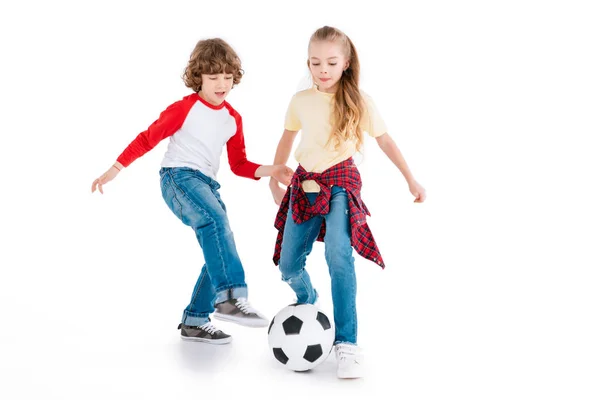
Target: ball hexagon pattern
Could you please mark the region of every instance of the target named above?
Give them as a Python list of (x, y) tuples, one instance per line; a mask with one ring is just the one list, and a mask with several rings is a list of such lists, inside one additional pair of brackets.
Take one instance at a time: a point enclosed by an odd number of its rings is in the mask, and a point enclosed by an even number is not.
[(310, 304), (293, 304), (285, 307), (278, 312), (272, 320), (268, 330), (268, 341), (271, 352), (277, 361), (289, 369), (296, 371), (304, 371), (314, 368), (326, 359), (330, 353), (333, 346), (335, 332), (330, 320), (326, 314), (315, 306)]

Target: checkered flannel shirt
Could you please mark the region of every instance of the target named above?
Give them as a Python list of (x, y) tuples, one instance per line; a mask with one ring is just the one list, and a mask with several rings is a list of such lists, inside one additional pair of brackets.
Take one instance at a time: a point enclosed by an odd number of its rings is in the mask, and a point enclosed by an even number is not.
[[(360, 196), (362, 183), (359, 171), (351, 158), (350, 158), (329, 168), (321, 173), (307, 172), (300, 164), (293, 175), (292, 181), (280, 205), (275, 222), (275, 227), (278, 231), (273, 259), (275, 266), (279, 264), (284, 229), (290, 204), (292, 208), (292, 216), (295, 223), (302, 223), (317, 215), (324, 215), (329, 212), (331, 189), (333, 185), (345, 188), (348, 195), (351, 232), (351, 245), (361, 256), (378, 264), (381, 268), (385, 268), (383, 260), (366, 220), (370, 213)], [(321, 188), (314, 204), (312, 206), (301, 186), (303, 180), (315, 180)], [(326, 226), (324, 219), (317, 240), (323, 242), (325, 235)]]

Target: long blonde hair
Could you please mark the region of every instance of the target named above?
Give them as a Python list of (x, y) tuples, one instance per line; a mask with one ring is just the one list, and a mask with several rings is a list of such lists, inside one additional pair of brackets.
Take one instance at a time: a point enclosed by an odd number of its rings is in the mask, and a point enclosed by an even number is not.
[[(365, 112), (364, 100), (361, 94), (359, 87), (360, 64), (356, 50), (354, 45), (347, 35), (338, 29), (327, 26), (323, 26), (314, 32), (309, 41), (309, 48), (311, 43), (319, 41), (324, 41), (338, 43), (341, 47), (349, 63), (349, 65), (342, 75), (339, 82), (334, 97), (334, 102), (331, 121), (332, 125), (332, 131), (327, 143), (329, 143), (332, 139), (336, 150), (341, 144), (347, 141), (355, 141), (357, 149), (361, 150), (363, 143), (363, 135), (360, 125)], [(309, 59), (307, 62), (310, 66)]]

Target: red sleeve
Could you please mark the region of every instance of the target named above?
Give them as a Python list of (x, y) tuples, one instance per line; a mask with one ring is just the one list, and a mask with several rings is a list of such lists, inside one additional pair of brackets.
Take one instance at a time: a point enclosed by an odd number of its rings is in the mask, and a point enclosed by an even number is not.
[(239, 176), (257, 180), (261, 177), (255, 177), (255, 173), (260, 165), (252, 162), (247, 159), (243, 131), (241, 116), (228, 104), (226, 105), (230, 113), (235, 120), (237, 128), (235, 135), (230, 138), (227, 143), (228, 160), (233, 173)]
[(127, 146), (117, 159), (124, 167), (128, 166), (134, 161), (152, 149), (162, 140), (172, 135), (181, 128), (190, 109), (195, 102), (193, 98), (189, 96), (181, 100), (172, 104), (161, 113), (158, 119), (151, 124), (148, 129), (138, 134), (136, 138)]

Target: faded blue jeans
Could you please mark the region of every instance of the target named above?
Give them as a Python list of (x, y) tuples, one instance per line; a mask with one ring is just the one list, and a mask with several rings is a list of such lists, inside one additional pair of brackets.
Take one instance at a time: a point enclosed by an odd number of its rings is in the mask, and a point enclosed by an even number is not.
[[(344, 188), (333, 185), (331, 196), (329, 213), (323, 216), (315, 216), (303, 223), (297, 224), (292, 220), (291, 205), (288, 212), (285, 226), (279, 267), (282, 274), (282, 279), (287, 282), (296, 294), (298, 303), (307, 303), (314, 304), (317, 298), (317, 292), (313, 287), (308, 273), (305, 268), (307, 257), (310, 253), (319, 233), (321, 225), (324, 219), (326, 226), (326, 234), (324, 240), (326, 261), (328, 265), (330, 275), (335, 327), (335, 343), (357, 343), (356, 281), (353, 252), (351, 244), (348, 197)], [(308, 198), (313, 205), (318, 193), (307, 193)]]
[(218, 191), (220, 187), (218, 182), (195, 169), (184, 167), (160, 168), (160, 179), (163, 198), (173, 213), (186, 225), (192, 228), (202, 249), (205, 263), (202, 268), (194, 288), (190, 303), (184, 310), (181, 322), (186, 325), (199, 326), (209, 321), (209, 316), (214, 310), (214, 304), (233, 298), (247, 297), (247, 288), (244, 271), (235, 245), (233, 233), (230, 228), (225, 206)]

